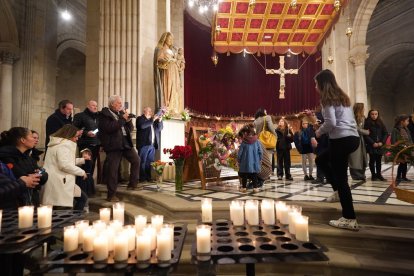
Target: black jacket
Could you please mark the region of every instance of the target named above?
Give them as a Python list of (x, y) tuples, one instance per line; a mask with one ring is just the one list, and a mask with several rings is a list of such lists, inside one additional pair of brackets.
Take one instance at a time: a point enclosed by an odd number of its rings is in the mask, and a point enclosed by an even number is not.
[(26, 188), (25, 184), (22, 180), (18, 179), (19, 180), (14, 180), (0, 172), (0, 209), (15, 209), (19, 206), (18, 199), (24, 192), (25, 194)]
[(46, 125), (46, 135), (45, 146), (46, 148), (50, 140), (50, 135), (54, 133), (61, 128), (66, 124), (72, 124), (72, 116), (66, 117), (66, 115), (62, 114), (58, 108), (54, 113), (47, 118)]
[(144, 116), (146, 115), (141, 115), (136, 119), (137, 137), (137, 148), (139, 151), (142, 147), (147, 145), (151, 145), (151, 125), (153, 125), (155, 137), (154, 142), (154, 148), (157, 149), (159, 148), (160, 134), (161, 130), (163, 129), (163, 125), (162, 121), (156, 120), (155, 122), (152, 118), (148, 119)]
[(290, 134), (289, 138), (286, 134), (285, 136), (280, 129), (276, 129), (277, 139), (276, 150), (291, 150), (292, 148), (291, 144), (293, 141), (293, 134), (291, 130), (289, 128), (288, 133)]
[(382, 152), (381, 147), (374, 148), (372, 144), (380, 142), (384, 145), (385, 145), (387, 137), (388, 137), (388, 133), (384, 125), (378, 123), (368, 119), (366, 119), (363, 128), (369, 130), (369, 135), (365, 135), (363, 136), (366, 143), (366, 148), (368, 153), (375, 154), (382, 154)]
[(100, 140), (99, 142), (98, 136), (92, 137), (90, 137), (86, 134), (90, 131), (93, 131), (97, 129), (98, 129), (98, 111), (97, 113), (93, 113), (87, 108), (82, 112), (78, 113), (74, 115), (73, 124), (75, 126), (80, 129), (84, 128), (83, 134), (82, 135), (79, 139), (78, 141), (78, 145), (83, 148), (86, 147), (91, 146), (95, 146), (100, 145)]
[[(123, 118), (121, 112), (118, 113), (118, 120), (116, 120), (110, 111), (108, 107), (104, 107), (99, 114), (98, 126), (99, 130), (98, 135), (105, 152), (118, 151), (132, 148), (133, 144), (131, 134), (133, 127), (132, 120), (128, 122)], [(124, 138), (122, 128), (123, 126), (127, 134)]]

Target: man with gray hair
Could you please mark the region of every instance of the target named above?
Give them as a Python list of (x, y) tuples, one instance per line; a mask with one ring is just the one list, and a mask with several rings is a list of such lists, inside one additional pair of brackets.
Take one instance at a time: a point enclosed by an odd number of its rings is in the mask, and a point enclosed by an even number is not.
[(131, 134), (133, 129), (132, 116), (123, 107), (122, 97), (115, 95), (109, 97), (109, 102), (108, 107), (103, 108), (99, 114), (99, 121), (98, 125), (99, 130), (98, 135), (104, 150), (106, 152), (107, 164), (106, 178), (104, 180), (108, 188), (107, 200), (111, 202), (116, 202), (120, 200), (116, 197), (116, 192), (118, 184), (118, 171), (122, 157), (124, 157), (131, 163), (129, 184), (128, 185), (128, 189), (137, 189), (139, 179), (140, 159), (135, 148), (134, 150)]

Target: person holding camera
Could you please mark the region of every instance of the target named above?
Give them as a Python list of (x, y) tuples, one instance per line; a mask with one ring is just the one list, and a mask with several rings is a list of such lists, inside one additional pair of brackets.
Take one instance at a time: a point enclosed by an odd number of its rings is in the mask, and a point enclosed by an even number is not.
[(107, 185), (108, 189), (107, 200), (111, 202), (116, 202), (120, 200), (116, 197), (116, 192), (118, 184), (118, 171), (122, 157), (124, 157), (131, 163), (129, 184), (128, 185), (128, 189), (136, 189), (138, 184), (140, 164), (140, 158), (134, 148), (131, 133), (133, 129), (132, 119), (134, 115), (129, 113), (128, 110), (123, 108), (122, 99), (119, 95), (113, 95), (109, 97), (109, 102), (108, 107), (103, 108), (99, 114), (98, 135), (104, 150), (106, 153), (106, 163), (108, 170), (106, 173), (104, 181)]
[(141, 161), (140, 172), (140, 181), (151, 181), (151, 163), (154, 162), (155, 150), (159, 148), (160, 133), (163, 128), (162, 117), (158, 112), (154, 117), (151, 107), (145, 107), (142, 115), (138, 117), (136, 121), (137, 133), (137, 146), (138, 152), (140, 156)]

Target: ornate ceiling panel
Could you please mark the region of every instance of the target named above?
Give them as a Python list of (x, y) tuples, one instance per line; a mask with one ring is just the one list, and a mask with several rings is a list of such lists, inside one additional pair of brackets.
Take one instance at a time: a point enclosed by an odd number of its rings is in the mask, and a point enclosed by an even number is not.
[(297, 5), (295, 9), (290, 6), (291, 0), (257, 0), (255, 5), (249, 6), (249, 0), (221, 0), (212, 28), (212, 41), (215, 51), (222, 53), (228, 52), (239, 53), (245, 49), (251, 53), (261, 52), (266, 54), (274, 52), (280, 54), (286, 53), (289, 49), (295, 53), (304, 52), (311, 54), (317, 51), (318, 46), (323, 40), (326, 34), (330, 29), (337, 18), (339, 13), (347, 3), (347, 0), (341, 0), (341, 9), (336, 11), (334, 5), (335, 0), (297, 0)]

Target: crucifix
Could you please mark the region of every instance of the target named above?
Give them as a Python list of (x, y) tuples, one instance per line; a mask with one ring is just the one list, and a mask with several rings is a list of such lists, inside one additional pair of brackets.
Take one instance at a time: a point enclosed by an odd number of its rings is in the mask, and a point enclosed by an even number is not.
[(284, 66), (285, 61), (284, 58), (286, 57), (282, 56), (279, 56), (280, 68), (276, 69), (266, 69), (266, 74), (279, 74), (280, 76), (280, 80), (279, 99), (285, 99), (285, 74), (298, 74), (298, 69), (286, 69)]

